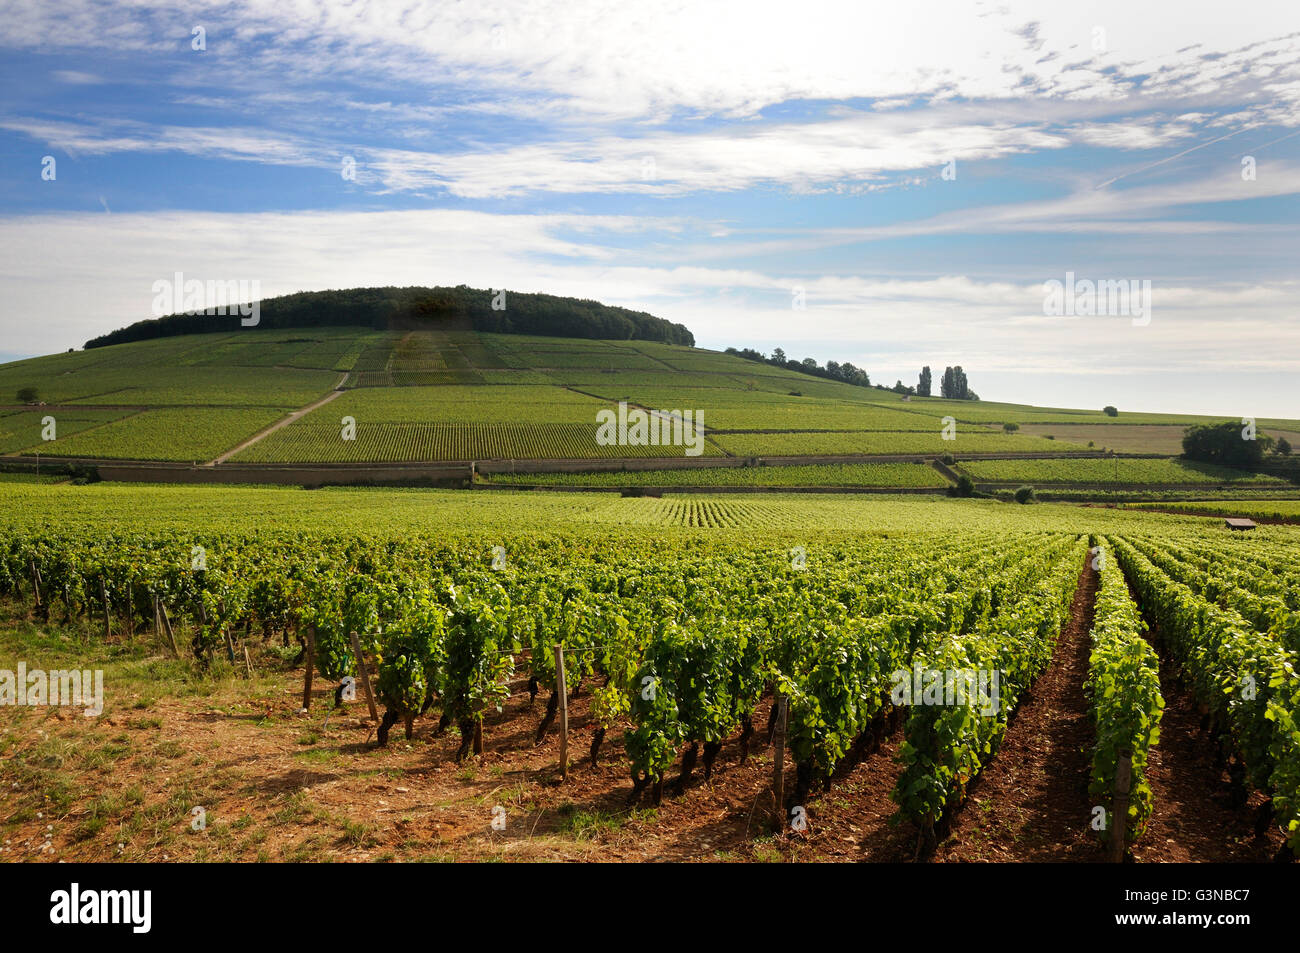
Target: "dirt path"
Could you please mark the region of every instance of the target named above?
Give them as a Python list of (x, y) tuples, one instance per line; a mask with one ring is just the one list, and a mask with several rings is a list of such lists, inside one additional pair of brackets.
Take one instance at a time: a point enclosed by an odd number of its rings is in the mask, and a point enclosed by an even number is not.
[(1160, 649), (1159, 632), (1154, 630), (1152, 641), (1160, 652), (1161, 691), (1166, 705), (1162, 718), (1160, 743), (1151, 750), (1148, 761), (1148, 780), (1154, 796), (1154, 813), (1144, 834), (1131, 852), (1136, 860), (1146, 862), (1257, 862), (1270, 860), (1284, 841), (1274, 824), (1256, 838), (1253, 822), (1265, 796), (1254, 791), (1244, 807), (1234, 807), (1229, 778), (1225, 770), (1215, 766), (1215, 743), (1200, 727), (1200, 713), (1191, 692), (1181, 683), (1176, 662)]
[(1087, 792), (1092, 734), (1083, 687), (1088, 671), (1091, 630), (1098, 576), (1086, 559), (1069, 620), (1061, 634), (1052, 661), (1017, 709), (998, 753), (973, 786), (970, 798), (953, 822), (951, 836), (939, 845), (934, 858), (940, 861), (1095, 861), (1101, 858), (1099, 845), (1089, 838), (1090, 803)]
[(347, 379), (349, 373), (345, 372), (337, 383), (335, 389), (316, 401), (291, 413), (286, 417), (227, 451), (215, 459), (205, 464), (205, 466), (214, 466), (222, 464), (236, 454), (282, 428), (297, 420), (306, 414), (332, 401), (342, 394), (342, 386)]

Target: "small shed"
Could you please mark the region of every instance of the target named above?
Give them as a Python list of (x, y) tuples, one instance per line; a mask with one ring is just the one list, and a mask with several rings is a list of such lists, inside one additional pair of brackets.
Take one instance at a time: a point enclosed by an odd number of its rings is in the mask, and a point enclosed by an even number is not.
[(1252, 520), (1245, 518), (1227, 518), (1224, 523), (1229, 530), (1251, 530), (1255, 528), (1257, 524)]

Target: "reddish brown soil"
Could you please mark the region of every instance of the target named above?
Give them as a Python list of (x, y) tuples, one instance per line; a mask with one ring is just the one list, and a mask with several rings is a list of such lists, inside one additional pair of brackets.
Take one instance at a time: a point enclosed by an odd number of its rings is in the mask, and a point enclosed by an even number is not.
[[(589, 717), (590, 682), (571, 700), (571, 780), (559, 784), (557, 732), (531, 745), (547, 696), (530, 707), (522, 679), (501, 711), (485, 720), (485, 754), (457, 766), (455, 731), (433, 738), (434, 718), (420, 719), (410, 742), (396, 725), (388, 749), (375, 749), (363, 702), (325, 718), (331, 689), (317, 686), (311, 715), (300, 715), (302, 670), (255, 654), (256, 681), (234, 678), (204, 696), (111, 697), (103, 719), (91, 722), (60, 710), (0, 711), (0, 769), (12, 768), (0, 790), (0, 831), (4, 860), (270, 860), (483, 859), (638, 861), (758, 860), (909, 861), (916, 855), (916, 830), (893, 822), (899, 732), (840, 765), (829, 791), (816, 786), (807, 801), (808, 830), (770, 837), (772, 750), (764, 744), (769, 701), (758, 705), (750, 758), (742, 764), (734, 738), (723, 748), (707, 785), (700, 768), (681, 794), (669, 782), (660, 809), (648, 812), (648, 791), (635, 811), (621, 732), (610, 732), (595, 768), (585, 760), (594, 728)], [(1100, 854), (1087, 829), (1091, 806), (1086, 792), (1091, 734), (1083, 693), (1096, 574), (1086, 570), (1052, 661), (1013, 720), (997, 757), (989, 764), (934, 856), (944, 861), (1097, 860)], [(1196, 709), (1164, 660), (1161, 671), (1168, 709), (1150, 767), (1156, 814), (1134, 853), (1137, 860), (1268, 860), (1281, 842), (1276, 829), (1254, 838), (1252, 809), (1233, 810), (1226, 775), (1213, 769), (1214, 744), (1199, 731)], [(206, 832), (192, 832), (189, 811), (198, 803), (214, 817)], [(504, 831), (490, 826), (497, 806), (507, 811)], [(794, 790), (794, 765), (789, 763), (784, 788)], [(64, 799), (50, 800), (57, 781)]]
[[(1200, 728), (1201, 715), (1193, 696), (1180, 679), (1175, 661), (1162, 652), (1160, 662), (1161, 688), (1166, 706), (1162, 717), (1160, 741), (1149, 754), (1147, 776), (1154, 795), (1154, 813), (1143, 836), (1131, 851), (1135, 860), (1150, 862), (1250, 862), (1269, 861), (1285, 840), (1277, 826), (1271, 823), (1261, 836), (1255, 836), (1254, 821), (1266, 797), (1253, 791), (1245, 807), (1233, 806), (1230, 780), (1225, 769), (1215, 767), (1216, 742)], [(1159, 648), (1159, 632), (1154, 632), (1153, 643)]]
[(939, 845), (934, 859), (945, 861), (1094, 861), (1100, 859), (1100, 848), (1090, 836), (1091, 805), (1087, 793), (1092, 732), (1083, 685), (1087, 675), (1092, 621), (1098, 576), (1086, 559), (1071, 609), (1070, 619), (1060, 635), (1053, 659), (1014, 713), (999, 752), (973, 786), (969, 799), (953, 820), (950, 837)]

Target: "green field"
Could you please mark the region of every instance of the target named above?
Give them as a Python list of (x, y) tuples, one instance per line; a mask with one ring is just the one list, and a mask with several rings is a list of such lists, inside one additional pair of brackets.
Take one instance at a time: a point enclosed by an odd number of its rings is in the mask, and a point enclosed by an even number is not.
[[(1226, 751), (1257, 753), (1247, 792), (1280, 806), (1273, 818), (1238, 809), (1230, 823), (1256, 832), (1246, 860), (1300, 853), (1300, 687), (1295, 676), (1298, 527), (1273, 525), (1234, 535), (1215, 520), (1122, 509), (891, 495), (722, 494), (630, 499), (615, 494), (0, 483), (0, 661), (72, 658), (107, 669), (99, 723), (6, 706), (0, 727), (13, 779), (1, 831), (25, 860), (38, 833), (74, 859), (303, 859), (374, 835), (374, 798), (356, 799), (359, 786), (445, 822), (459, 810), (481, 829), (489, 805), (504, 800), (519, 829), (533, 830), (546, 812), (562, 820), (577, 785), (557, 804), (538, 800), (559, 786), (553, 726), (522, 685), (559, 699), (558, 657), (572, 682), (569, 763), (584, 795), (635, 810), (654, 837), (679, 830), (725, 791), (730, 852), (773, 837), (747, 823), (748, 807), (767, 792), (773, 768), (761, 739), (750, 771), (743, 750), (772, 710), (784, 711), (796, 805), (814, 820), (822, 852), (864, 829), (905, 829), (900, 839), (873, 842), (878, 859), (914, 860), (941, 811), (985, 824), (985, 795), (1020, 808), (1022, 787), (972, 796), (971, 779), (1024, 764), (1003, 740), (1020, 705), (1044, 712), (1032, 689), (1040, 679), (1072, 678), (1083, 691), (1030, 736), (1044, 770), (1059, 773), (1081, 819), (1094, 801), (1111, 806), (1116, 775), (1131, 768), (1129, 849), (1167, 850), (1168, 838), (1145, 836), (1148, 820), (1174, 818), (1193, 852), (1221, 831), (1224, 821), (1190, 819), (1147, 755), (1183, 764), (1195, 714), (1161, 734), (1165, 705), (1210, 712)], [(995, 698), (898, 697), (899, 673), (996, 671)], [(339, 711), (334, 689), (373, 667), (364, 691), (384, 713), (377, 732), (359, 704)], [(179, 831), (198, 800), (215, 820), (213, 837), (163, 835), (132, 817), (160, 818)], [(664, 795), (660, 781), (689, 776), (702, 743), (725, 756), (713, 776)], [(287, 813), (325, 841), (269, 848), (261, 830), (279, 830)], [(898, 724), (888, 749), (857, 759), (856, 742), (887, 717)], [(389, 859), (415, 859), (430, 848), (397, 821)], [(1222, 690), (1246, 672), (1257, 674), (1259, 704), (1244, 705)], [(542, 832), (550, 860), (570, 856), (574, 840), (555, 828)], [(484, 855), (473, 835), (435, 846), (458, 859)], [(614, 834), (581, 846), (585, 859), (609, 856), (625, 838)], [(1104, 840), (1088, 834), (1065, 858), (1101, 859)], [(1062, 837), (1017, 811), (1017, 833)], [(132, 794), (105, 796), (101, 782), (107, 768)], [(1163, 654), (1145, 638), (1147, 616), (1159, 622)], [(174, 636), (154, 631), (160, 599)], [(1206, 772), (1198, 781), (1228, 794), (1226, 779)], [(301, 658), (290, 634), (307, 630)], [(284, 790), (286, 774), (311, 780)], [(405, 719), (409, 741), (389, 733)], [(533, 834), (515, 840), (522, 860)], [(852, 803), (865, 781), (871, 801)]]
[(663, 410), (692, 410), (703, 415), (701, 419), (709, 430), (846, 430), (938, 432), (942, 425), (940, 418), (922, 413), (912, 413), (852, 400), (793, 396), (768, 392), (685, 387), (641, 387), (623, 393), (617, 388), (593, 385), (587, 390), (609, 400), (631, 399), (641, 406)]
[(617, 405), (553, 386), (520, 384), (472, 386), (463, 385), (350, 389), (328, 404), (302, 418), (302, 425), (318, 425), (324, 418), (334, 425), (344, 416), (353, 416), (359, 424), (462, 424), (466, 425), (523, 424), (579, 424), (595, 428), (597, 411)]
[(44, 445), (41, 452), (53, 456), (170, 461), (204, 462), (214, 458), (246, 436), (269, 426), (284, 416), (286, 411), (263, 408), (169, 408), (144, 411), (82, 433), (75, 434)]
[(911, 463), (880, 463), (743, 467), (716, 467), (664, 470), (639, 470), (568, 473), (494, 474), (486, 481), (491, 483), (591, 487), (647, 486), (656, 487), (690, 486), (821, 487), (881, 487), (920, 488), (949, 486), (949, 481), (930, 466)]
[[(598, 445), (593, 424), (447, 424), (369, 423), (358, 417), (354, 439), (345, 441), (338, 417), (333, 423), (293, 423), (231, 457), (232, 462), (284, 462), (303, 463), (324, 460), (347, 462), (385, 462), (452, 461), (567, 458), (590, 459), (616, 459), (630, 457), (663, 457), (683, 455), (682, 447)], [(705, 444), (701, 456), (717, 455), (717, 451)]]
[[(958, 530), (993, 531), (1010, 526), (1025, 532), (1124, 532), (1126, 528), (1148, 530), (1203, 525), (1206, 520), (1122, 509), (1083, 508), (1066, 504), (1015, 505), (988, 500), (963, 500), (932, 496), (765, 494), (760, 497), (697, 494), (681, 497), (627, 498), (607, 493), (540, 494), (534, 491), (475, 493), (452, 490), (332, 488), (232, 487), (105, 483), (47, 486), (6, 483), (0, 490), (0, 533), (33, 532), (57, 524), (62, 532), (115, 532), (128, 525), (135, 531), (187, 534), (236, 533), (328, 533), (403, 537), (417, 531), (442, 536), (557, 532), (605, 535), (684, 525), (687, 513), (709, 504), (726, 527), (749, 514), (735, 529), (780, 531), (780, 535), (913, 533), (944, 534)], [(1297, 531), (1289, 527), (1262, 527), (1263, 535), (1300, 543)]]
[(38, 474), (29, 472), (0, 472), (0, 483), (35, 484), (47, 484), (61, 482), (69, 478), (63, 475), (53, 475), (45, 473)]
[(1165, 459), (1065, 459), (1004, 460), (963, 461), (959, 468), (978, 483), (1119, 484), (1269, 484), (1286, 485), (1281, 479), (1213, 465)]
[(1154, 509), (1201, 514), (1217, 514), (1226, 517), (1240, 517), (1300, 521), (1300, 499), (1288, 500), (1243, 499), (1239, 500), (1228, 500), (1172, 502), (1153, 504), (1134, 504), (1137, 509)]
[[(709, 440), (704, 453), (739, 457), (823, 455), (935, 456), (970, 453), (1073, 452), (1092, 444), (1125, 450), (1171, 452), (1189, 422), (1213, 419), (1123, 412), (1113, 419), (1096, 410), (1061, 410), (1013, 404), (902, 397), (888, 390), (857, 387), (713, 351), (649, 341), (611, 341), (481, 333), (465, 330), (377, 331), (367, 327), (253, 329), (152, 339), (0, 365), (0, 454), (35, 450), (41, 418), (51, 412), (59, 421), (59, 441), (40, 452), (112, 459), (211, 460), (231, 450), (286, 413), (306, 407), (341, 387), (343, 395), (246, 448), (231, 462), (270, 463), (430, 461), (557, 458), (596, 459), (679, 455), (676, 448), (595, 445), (596, 412), (620, 401), (655, 410), (699, 412)], [(1300, 433), (1300, 422), (1260, 420), (1264, 432)], [(16, 395), (33, 386), (48, 408), (24, 408)], [(357, 423), (356, 441), (339, 439), (345, 415)], [(940, 439), (945, 416), (957, 420), (955, 441)], [(1002, 433), (1003, 422), (1019, 423), (1021, 432)]]
[(278, 360), (285, 356), (281, 340), (301, 332), (277, 332), (275, 336), (254, 340), (244, 335), (198, 335), (161, 339), (38, 358), (0, 365), (0, 401), (13, 400), (19, 388), (34, 386), (47, 404), (123, 405), (135, 407), (165, 405), (240, 406), (300, 406), (327, 392), (342, 376), (334, 370), (279, 366), (260, 362), (264, 358)]
[[(43, 408), (36, 411), (14, 413), (0, 419), (0, 453), (13, 453), (23, 451), (43, 454), (56, 452), (53, 448), (63, 440), (83, 431), (102, 426), (129, 415), (131, 411), (121, 410), (64, 409)], [(56, 440), (46, 441), (45, 436), (47, 431), (45, 421), (53, 417)]]

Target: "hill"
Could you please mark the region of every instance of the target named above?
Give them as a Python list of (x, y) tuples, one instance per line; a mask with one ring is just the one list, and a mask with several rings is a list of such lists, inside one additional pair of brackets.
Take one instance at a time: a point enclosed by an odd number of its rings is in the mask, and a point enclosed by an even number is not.
[[(579, 339), (449, 329), (406, 330), (327, 325), (313, 328), (256, 328), (163, 336), (0, 365), (0, 453), (14, 462), (33, 459), (169, 461), (220, 468), (321, 464), (409, 464), (439, 461), (477, 461), (479, 473), (546, 470), (571, 475), (497, 477), (518, 482), (584, 483), (575, 473), (593, 469), (654, 471), (590, 478), (590, 483), (677, 486), (875, 486), (939, 492), (963, 472), (994, 490), (1020, 482), (1157, 487), (1240, 485), (1240, 473), (1172, 464), (1162, 469), (1134, 459), (1071, 465), (1066, 454), (1097, 455), (1104, 449), (1170, 456), (1185, 425), (1214, 418), (1075, 410), (914, 397), (812, 377), (738, 356), (660, 341)], [(641, 407), (665, 439), (657, 443), (629, 438), (601, 440), (601, 420), (629, 422)], [(1003, 460), (998, 469), (971, 467), (971, 457), (1057, 456), (1057, 462)], [(1258, 421), (1263, 433), (1300, 434), (1300, 421)], [(694, 482), (667, 469), (749, 466), (750, 473), (703, 470)], [(34, 387), (45, 406), (23, 406), (15, 395)], [(780, 471), (752, 466), (757, 463), (801, 464)], [(1246, 484), (1275, 485), (1269, 478), (1247, 478)], [(957, 456), (949, 469), (937, 461)]]
[[(695, 340), (689, 329), (656, 316), (594, 301), (541, 294), (474, 289), (463, 285), (454, 287), (386, 287), (306, 292), (266, 299), (260, 302), (255, 326), (264, 330), (365, 326), (373, 330), (471, 330), (494, 333), (619, 340), (645, 340), (690, 346)], [(230, 332), (245, 329), (238, 313), (213, 314), (181, 313), (135, 323), (86, 342), (87, 349), (177, 335)], [(206, 292), (206, 301), (236, 304), (234, 291), (228, 300), (223, 289)]]

